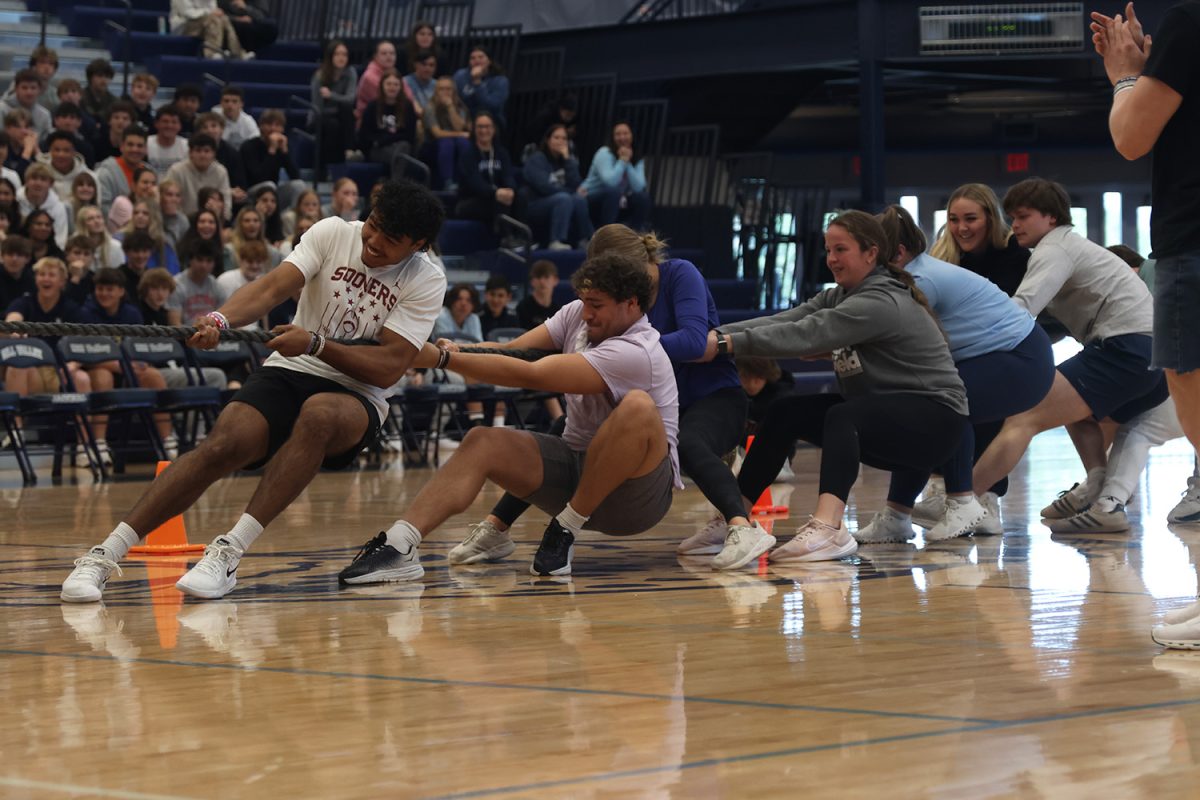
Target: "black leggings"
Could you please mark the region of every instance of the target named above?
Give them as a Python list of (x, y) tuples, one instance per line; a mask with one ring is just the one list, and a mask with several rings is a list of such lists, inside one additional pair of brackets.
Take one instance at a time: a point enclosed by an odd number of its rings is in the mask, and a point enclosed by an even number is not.
[(785, 462), (792, 442), (798, 438), (822, 448), (819, 493), (832, 494), (845, 502), (863, 464), (893, 472), (892, 494), (912, 492), (907, 505), (919, 493), (934, 468), (944, 463), (954, 454), (968, 418), (927, 397), (913, 394), (875, 394), (846, 399), (837, 394), (782, 396), (769, 407), (743, 465), (738, 481), (743, 497), (757, 498), (770, 485)]
[[(726, 520), (748, 514), (731, 469), (720, 459), (739, 444), (744, 431), (749, 402), (741, 387), (728, 387), (711, 393), (690, 405), (681, 415), (677, 449), (681, 468), (692, 479), (703, 494)], [(507, 526), (511, 526), (530, 505), (506, 492), (491, 512)], [(565, 421), (565, 417), (551, 429), (550, 434), (561, 436)]]

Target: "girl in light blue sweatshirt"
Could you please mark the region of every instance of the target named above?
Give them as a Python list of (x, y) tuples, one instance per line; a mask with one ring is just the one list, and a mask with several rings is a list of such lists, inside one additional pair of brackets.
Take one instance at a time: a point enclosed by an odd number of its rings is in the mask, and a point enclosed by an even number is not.
[(635, 143), (630, 125), (622, 120), (613, 126), (609, 143), (598, 150), (594, 156), (587, 176), (583, 184), (586, 193), (591, 219), (596, 228), (617, 222), (624, 212), (626, 219), (621, 220), (634, 230), (643, 231), (647, 227), (651, 206), (651, 200), (645, 176), (645, 161)]

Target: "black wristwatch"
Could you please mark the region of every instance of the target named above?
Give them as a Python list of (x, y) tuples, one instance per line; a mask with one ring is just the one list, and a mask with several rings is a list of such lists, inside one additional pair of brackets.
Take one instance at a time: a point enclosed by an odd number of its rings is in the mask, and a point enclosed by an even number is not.
[(716, 340), (717, 346), (717, 355), (727, 355), (729, 342), (728, 336), (722, 333), (718, 332)]

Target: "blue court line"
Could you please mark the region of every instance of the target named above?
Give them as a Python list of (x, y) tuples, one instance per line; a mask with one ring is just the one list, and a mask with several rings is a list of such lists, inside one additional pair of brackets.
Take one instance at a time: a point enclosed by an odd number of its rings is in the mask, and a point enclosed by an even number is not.
[(1020, 720), (984, 722), (952, 728), (880, 737), (870, 737), (857, 740), (707, 759), (671, 765), (598, 773), (594, 775), (430, 796), (427, 800), (463, 800), (467, 798), (487, 797), (559, 787), (609, 781), (730, 764), (748, 763), (770, 759), (939, 737), (958, 734), (968, 734), (1096, 717), (1200, 704), (1200, 698), (1194, 699), (1099, 709)]
[(0, 649), (0, 655), (27, 656), (167, 666), (189, 667), (251, 673), (263, 673), (313, 677), (322, 677), (390, 682), (410, 684), (569, 694), (603, 697), (641, 699), (668, 702), (683, 702), (762, 709), (809, 712), (961, 723), (998, 724), (999, 720), (913, 713), (751, 701), (681, 695), (673, 695), (570, 687), (527, 685), (480, 681), (471, 681), (278, 667), (258, 667), (236, 664), (145, 658), (119, 659), (108, 655), (9, 649)]

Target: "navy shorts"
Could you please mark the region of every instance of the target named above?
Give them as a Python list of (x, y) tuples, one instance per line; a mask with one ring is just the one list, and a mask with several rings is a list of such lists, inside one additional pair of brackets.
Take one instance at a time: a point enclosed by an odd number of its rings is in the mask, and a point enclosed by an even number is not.
[(1058, 366), (1058, 371), (1066, 378), (1092, 411), (1096, 421), (1109, 417), (1119, 422), (1127, 421), (1162, 402), (1166, 396), (1165, 378), (1161, 370), (1151, 368), (1152, 337), (1145, 334), (1128, 334), (1093, 341), (1085, 345), (1082, 351)]
[(360, 402), (367, 413), (368, 424), (361, 440), (345, 452), (328, 457), (321, 464), (326, 469), (343, 469), (353, 464), (361, 451), (375, 440), (380, 426), (377, 411), (369, 399), (333, 381), (318, 376), (278, 367), (263, 367), (249, 375), (246, 381), (233, 397), (231, 401), (244, 403), (256, 409), (268, 421), (268, 449), (266, 457), (244, 468), (256, 469), (266, 464), (290, 437), (295, 422), (305, 401), (316, 394), (325, 393), (347, 394)]
[(1195, 325), (1196, 314), (1200, 307), (1200, 250), (1169, 257), (1156, 261), (1154, 267), (1154, 328), (1153, 365), (1158, 368), (1169, 369), (1182, 373), (1200, 368), (1200, 328)]

